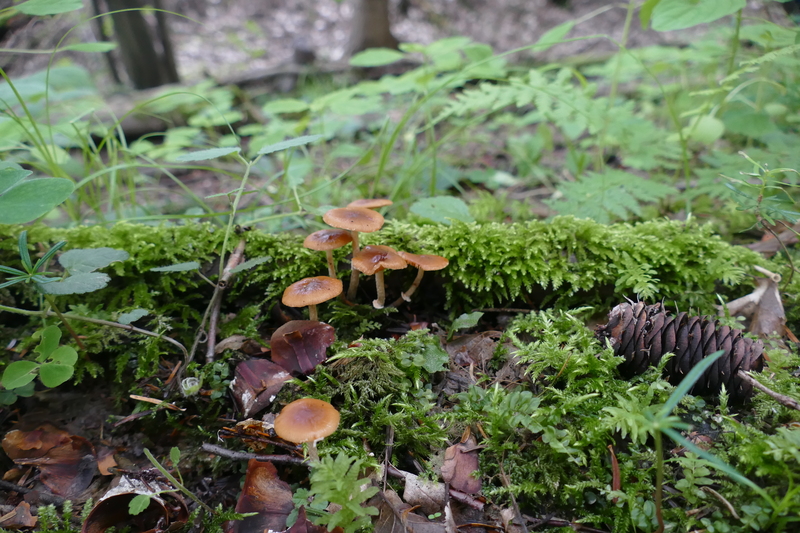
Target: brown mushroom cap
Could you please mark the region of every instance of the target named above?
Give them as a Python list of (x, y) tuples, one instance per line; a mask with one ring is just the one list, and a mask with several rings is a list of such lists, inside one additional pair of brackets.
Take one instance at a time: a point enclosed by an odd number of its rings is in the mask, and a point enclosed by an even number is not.
[(303, 246), (312, 250), (323, 251), (336, 249), (352, 242), (352, 236), (349, 231), (342, 229), (323, 229), (310, 234), (304, 240)]
[(330, 403), (321, 400), (310, 398), (304, 398), (295, 401), (285, 406), (275, 419), (274, 424), (275, 433), (284, 440), (295, 443), (314, 442), (331, 434), (337, 429), (340, 419), (340, 414)]
[(340, 228), (352, 231), (363, 232), (374, 232), (380, 229), (384, 222), (383, 216), (372, 210), (359, 207), (349, 207), (332, 209), (323, 215), (323, 220), (328, 224), (336, 228)]
[(290, 307), (301, 307), (319, 304), (335, 297), (342, 293), (343, 287), (342, 281), (338, 279), (325, 276), (317, 276), (303, 279), (290, 285), (284, 292), (282, 299), (283, 304)]
[(449, 260), (441, 256), (436, 255), (416, 254), (400, 251), (397, 253), (409, 264), (419, 269), (426, 271), (433, 271), (443, 269), (449, 265)]
[(347, 207), (350, 208), (355, 207), (371, 209), (376, 209), (382, 207), (388, 206), (393, 204), (392, 200), (386, 199), (382, 199), (378, 198), (376, 199), (362, 199), (356, 200), (348, 204)]
[(374, 275), (378, 270), (389, 269), (399, 269), (406, 268), (407, 264), (405, 260), (393, 249), (387, 246), (377, 245), (368, 245), (353, 256), (352, 261), (353, 268), (368, 275)]

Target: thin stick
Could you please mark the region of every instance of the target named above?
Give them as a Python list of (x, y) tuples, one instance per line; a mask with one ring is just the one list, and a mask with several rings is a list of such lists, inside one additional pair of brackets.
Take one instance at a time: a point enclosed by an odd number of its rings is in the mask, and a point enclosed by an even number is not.
[(288, 455), (265, 455), (231, 450), (212, 444), (205, 443), (201, 445), (201, 450), (211, 453), (232, 459), (239, 460), (246, 460), (255, 459), (261, 461), (267, 461), (279, 463), (285, 463), (301, 465), (307, 463), (301, 458)]
[(223, 292), (235, 274), (231, 271), (242, 262), (246, 241), (241, 239), (231, 254), (225, 267), (222, 275), (219, 281), (216, 285), (212, 299), (213, 304), (209, 316), (209, 323), (207, 337), (206, 362), (209, 363), (213, 362), (215, 357), (217, 330), (221, 308)]
[[(166, 341), (178, 347), (187, 359), (189, 354), (186, 348), (178, 341), (164, 335), (132, 326), (132, 325), (81, 316), (68, 313), (62, 315), (64, 318), (117, 328), (161, 339)], [(5, 311), (28, 316), (47, 317), (60, 316), (53, 311), (33, 311), (0, 305), (0, 311)]]
[[(51, 504), (59, 506), (63, 505), (66, 500), (64, 498), (42, 491), (38, 493), (38, 498), (46, 504)], [(27, 494), (35, 491), (29, 488), (23, 487), (0, 479), (0, 488), (1, 488), (7, 491), (13, 491), (22, 494)]]
[(783, 405), (796, 410), (800, 410), (800, 402), (788, 396), (776, 392), (770, 389), (758, 381), (749, 374), (741, 370), (739, 370), (737, 375), (758, 390), (768, 395)]

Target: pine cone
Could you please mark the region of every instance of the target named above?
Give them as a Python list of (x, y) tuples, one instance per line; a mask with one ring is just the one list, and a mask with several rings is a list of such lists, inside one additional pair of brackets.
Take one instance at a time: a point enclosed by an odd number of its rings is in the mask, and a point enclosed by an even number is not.
[(595, 336), (601, 340), (608, 339), (616, 355), (624, 357), (625, 361), (618, 367), (622, 375), (627, 378), (643, 373), (648, 367), (658, 365), (664, 353), (674, 353), (664, 369), (669, 382), (676, 385), (703, 357), (722, 349), (725, 353), (703, 374), (689, 392), (696, 395), (711, 395), (719, 393), (723, 384), (733, 400), (744, 401), (752, 394), (752, 386), (738, 375), (739, 371), (761, 371), (764, 362), (762, 341), (742, 336), (742, 331), (721, 325), (715, 317), (705, 316), (689, 316), (685, 311), (669, 317), (661, 303), (647, 306), (643, 302), (618, 304), (609, 314), (609, 323), (596, 328)]

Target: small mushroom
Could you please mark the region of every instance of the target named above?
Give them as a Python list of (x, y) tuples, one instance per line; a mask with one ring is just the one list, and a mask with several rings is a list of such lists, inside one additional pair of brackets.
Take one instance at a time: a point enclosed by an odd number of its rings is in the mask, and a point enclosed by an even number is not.
[(313, 461), (320, 460), (316, 446), (317, 442), (333, 433), (338, 427), (340, 419), (340, 413), (329, 403), (321, 400), (310, 398), (304, 398), (295, 401), (285, 406), (275, 419), (274, 424), (274, 431), (281, 439), (298, 444), (303, 443), (308, 443), (309, 459)]
[(336, 271), (333, 259), (333, 250), (344, 246), (352, 242), (352, 236), (350, 232), (344, 229), (325, 229), (309, 234), (304, 241), (303, 246), (309, 249), (317, 251), (325, 251), (328, 266), (329, 276), (336, 279)]
[(417, 268), (418, 272), (412, 284), (407, 291), (401, 293), (401, 297), (392, 304), (393, 307), (397, 307), (402, 304), (403, 300), (408, 301), (420, 284), (425, 271), (434, 271), (444, 269), (449, 263), (448, 259), (437, 255), (414, 254), (406, 252), (400, 251), (397, 253), (409, 264)]
[(309, 307), (309, 319), (314, 321), (318, 320), (316, 305), (336, 297), (342, 293), (343, 287), (342, 281), (338, 279), (326, 276), (320, 276), (316, 277), (305, 278), (291, 285), (284, 291), (282, 299), (283, 304), (290, 307)]
[(391, 200), (387, 199), (379, 199), (362, 199), (356, 200), (352, 202), (347, 205), (348, 208), (355, 207), (371, 209), (376, 209), (394, 204)]
[(393, 249), (387, 246), (375, 245), (370, 245), (364, 247), (361, 251), (354, 255), (352, 261), (353, 268), (368, 275), (375, 275), (377, 296), (372, 305), (377, 309), (383, 308), (385, 300), (384, 269), (401, 269), (407, 266), (406, 261)]
[[(359, 250), (359, 232), (374, 232), (379, 230), (382, 226), (384, 222), (383, 216), (376, 212), (362, 207), (350, 207), (346, 208), (336, 208), (326, 212), (322, 219), (328, 224), (336, 228), (345, 229), (351, 232), (354, 257)], [(355, 298), (359, 280), (358, 272), (354, 268), (351, 273), (351, 279), (347, 294), (347, 299), (352, 300)]]

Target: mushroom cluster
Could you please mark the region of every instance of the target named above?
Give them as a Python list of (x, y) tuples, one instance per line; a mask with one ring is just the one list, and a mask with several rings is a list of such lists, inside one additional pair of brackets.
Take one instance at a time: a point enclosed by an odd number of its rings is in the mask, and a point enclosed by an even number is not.
[(446, 258), (434, 255), (419, 255), (395, 250), (387, 246), (375, 245), (360, 247), (359, 234), (379, 231), (385, 220), (375, 209), (392, 205), (391, 199), (363, 199), (352, 202), (343, 208), (334, 208), (323, 215), (323, 220), (333, 228), (313, 232), (304, 240), (304, 246), (312, 250), (325, 252), (329, 275), (303, 279), (287, 288), (282, 300), (285, 305), (292, 307), (309, 306), (310, 320), (317, 320), (316, 305), (342, 294), (342, 283), (338, 278), (332, 251), (351, 243), (352, 248), (350, 281), (346, 297), (350, 302), (356, 299), (360, 274), (375, 275), (377, 297), (372, 302), (376, 309), (384, 308), (385, 302), (384, 270), (402, 269), (410, 265), (418, 269), (417, 275), (410, 287), (391, 305), (397, 307), (409, 299), (419, 286), (425, 271), (440, 270), (449, 265)]

